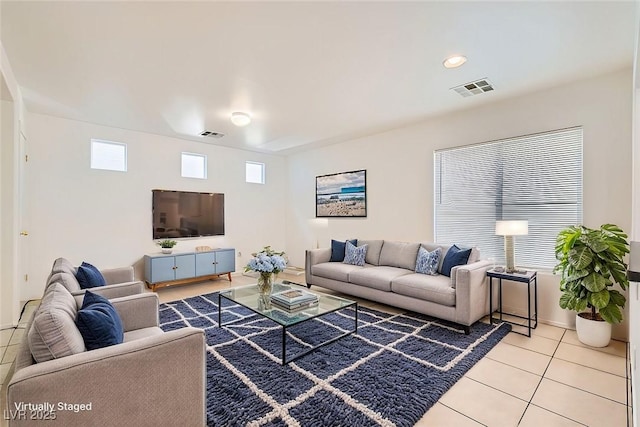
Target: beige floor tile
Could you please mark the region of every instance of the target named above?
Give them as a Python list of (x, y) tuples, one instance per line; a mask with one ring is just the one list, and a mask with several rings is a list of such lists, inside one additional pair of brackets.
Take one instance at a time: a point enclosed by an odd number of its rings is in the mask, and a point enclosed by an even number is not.
[(7, 348), (2, 359), (2, 364), (11, 363), (13, 362), (17, 353), (18, 345), (11, 345), (7, 347)]
[(538, 323), (537, 328), (533, 330), (532, 334), (536, 336), (540, 336), (558, 341), (560, 341), (565, 333), (566, 329), (554, 326), (541, 323)]
[(415, 427), (479, 427), (483, 424), (478, 423), (470, 418), (450, 408), (439, 403), (437, 403), (413, 426)]
[(542, 376), (551, 358), (550, 356), (528, 350), (502, 342), (500, 342), (488, 353), (486, 357), (529, 372), (537, 375)]
[(486, 426), (516, 426), (527, 406), (527, 402), (514, 397), (468, 378), (463, 377), (446, 393), (442, 397), (439, 402)]
[(541, 379), (540, 376), (525, 371), (488, 358), (483, 358), (467, 372), (465, 376), (479, 382), (524, 400), (529, 401), (533, 395)]
[(14, 330), (14, 328), (9, 328), (11, 329), (4, 329), (0, 331), (0, 346), (7, 346), (10, 340)]
[(529, 405), (518, 427), (569, 427), (582, 426), (584, 425), (534, 405)]
[(528, 337), (511, 332), (505, 337), (502, 342), (547, 355), (552, 357), (560, 341), (558, 341), (535, 335)]
[(627, 425), (627, 406), (566, 385), (544, 378), (533, 398), (532, 403), (548, 410), (589, 426), (601, 426), (622, 427)]
[[(518, 317), (511, 315), (507, 314), (503, 314), (502, 316), (502, 320), (506, 321), (511, 322), (516, 325), (521, 325), (523, 326), (527, 324), (527, 323), (526, 319), (522, 319)], [(494, 319), (494, 323), (499, 322), (500, 320), (500, 314), (494, 313), (493, 315)], [(519, 329), (520, 332), (523, 329)]]
[(608, 346), (606, 347), (599, 348), (587, 346), (579, 341), (576, 331), (572, 330), (567, 330), (562, 340), (562, 342), (594, 350), (603, 352), (621, 357), (627, 357), (627, 343), (622, 341), (611, 340)]
[(15, 329), (13, 334), (9, 343), (9, 345), (13, 345), (18, 344), (22, 341), (23, 337), (24, 337), (25, 329), (20, 328), (16, 328), (18, 329)]
[(0, 346), (0, 361), (1, 361), (3, 357), (6, 350), (6, 346)]
[(627, 380), (622, 377), (559, 359), (553, 359), (548, 368), (545, 377), (553, 380), (618, 402), (625, 405), (627, 404)]
[(626, 377), (626, 358), (616, 356), (589, 348), (574, 345), (561, 342), (554, 356), (557, 358), (617, 375), (622, 377)]

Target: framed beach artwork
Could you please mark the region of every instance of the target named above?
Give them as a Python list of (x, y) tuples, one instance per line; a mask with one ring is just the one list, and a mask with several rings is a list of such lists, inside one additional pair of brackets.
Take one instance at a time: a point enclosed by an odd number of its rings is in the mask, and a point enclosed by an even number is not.
[(366, 198), (366, 170), (360, 170), (320, 176), (316, 176), (316, 217), (367, 217)]

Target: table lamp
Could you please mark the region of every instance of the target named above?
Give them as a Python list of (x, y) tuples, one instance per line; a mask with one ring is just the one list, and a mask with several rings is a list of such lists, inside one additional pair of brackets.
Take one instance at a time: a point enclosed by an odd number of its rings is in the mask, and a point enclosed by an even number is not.
[(496, 220), (495, 234), (504, 236), (504, 244), (506, 260), (506, 272), (511, 273), (516, 272), (514, 257), (514, 243), (513, 236), (520, 235), (528, 235), (528, 220)]

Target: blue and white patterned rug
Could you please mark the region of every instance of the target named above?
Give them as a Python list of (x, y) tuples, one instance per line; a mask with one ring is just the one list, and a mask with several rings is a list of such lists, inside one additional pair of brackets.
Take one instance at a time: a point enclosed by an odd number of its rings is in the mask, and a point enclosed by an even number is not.
[[(509, 332), (511, 326), (477, 323), (471, 327), (471, 334), (467, 336), (459, 329), (446, 322), (415, 313), (391, 314), (362, 307), (358, 311), (358, 332), (319, 349), (285, 366), (281, 366), (282, 348), (282, 331), (280, 326), (242, 307), (223, 300), (223, 323), (240, 320), (234, 324), (220, 328), (217, 324), (218, 315), (217, 294), (212, 293), (160, 305), (160, 324), (165, 331), (191, 326), (204, 329), (207, 343), (207, 423), (212, 426), (413, 426), (442, 395)], [(353, 328), (353, 309), (349, 308), (309, 321), (288, 330), (287, 354), (297, 353), (302, 349)]]

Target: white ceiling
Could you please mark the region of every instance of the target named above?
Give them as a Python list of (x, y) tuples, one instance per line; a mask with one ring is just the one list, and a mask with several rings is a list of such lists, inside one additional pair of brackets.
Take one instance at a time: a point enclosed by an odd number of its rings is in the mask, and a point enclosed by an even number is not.
[[(507, 98), (631, 66), (633, 60), (635, 3), (631, 2), (215, 2), (23, 2), (0, 1), (0, 36), (29, 111), (116, 127), (195, 140), (246, 149), (284, 154), (323, 144), (334, 143), (414, 123), (436, 115)], [(463, 99), (449, 88), (486, 76), (497, 89), (493, 92)], [(248, 111), (254, 119), (248, 127), (237, 128), (228, 121), (232, 111)], [(457, 52), (469, 57), (462, 68), (447, 70), (441, 65), (444, 58)], [(218, 140), (195, 137), (205, 129), (227, 134)]]

